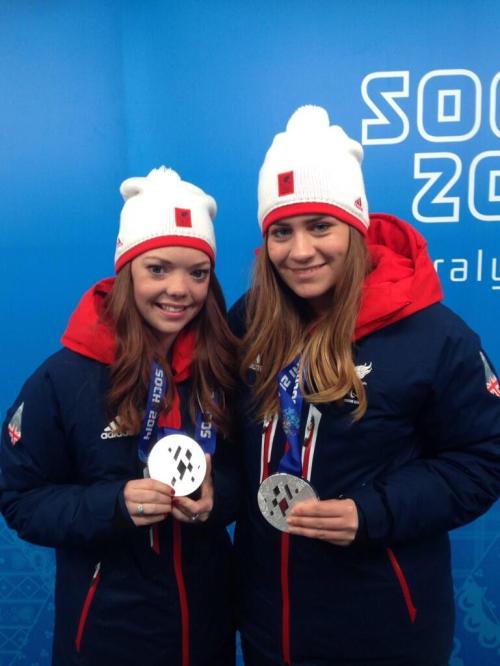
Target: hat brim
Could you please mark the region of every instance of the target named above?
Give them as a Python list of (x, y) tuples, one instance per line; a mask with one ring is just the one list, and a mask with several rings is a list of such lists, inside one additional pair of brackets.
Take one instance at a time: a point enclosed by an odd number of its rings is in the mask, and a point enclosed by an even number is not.
[(368, 224), (366, 224), (359, 218), (342, 208), (333, 204), (322, 202), (316, 202), (309, 201), (305, 202), (286, 204), (275, 208), (264, 217), (262, 224), (262, 232), (264, 237), (270, 226), (278, 220), (288, 217), (304, 215), (317, 214), (332, 216), (341, 221), (352, 226), (365, 236), (367, 233)]
[(206, 242), (196, 237), (168, 235), (169, 236), (161, 236), (150, 239), (136, 245), (126, 251), (119, 257), (115, 263), (115, 270), (117, 274), (123, 266), (145, 252), (163, 247), (170, 247), (172, 246), (185, 247), (199, 250), (205, 253), (210, 259), (212, 266), (215, 264), (215, 254), (213, 248)]

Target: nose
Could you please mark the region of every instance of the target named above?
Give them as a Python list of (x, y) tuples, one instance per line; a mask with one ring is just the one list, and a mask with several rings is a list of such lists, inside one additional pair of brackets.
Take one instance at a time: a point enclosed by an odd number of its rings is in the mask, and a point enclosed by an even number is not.
[(187, 277), (183, 271), (172, 271), (168, 277), (165, 287), (165, 291), (168, 296), (177, 299), (182, 298), (187, 295), (188, 291), (187, 282)]
[(313, 240), (307, 232), (303, 230), (298, 230), (292, 236), (289, 254), (289, 258), (295, 261), (301, 262), (305, 262), (309, 260), (313, 257), (315, 252)]

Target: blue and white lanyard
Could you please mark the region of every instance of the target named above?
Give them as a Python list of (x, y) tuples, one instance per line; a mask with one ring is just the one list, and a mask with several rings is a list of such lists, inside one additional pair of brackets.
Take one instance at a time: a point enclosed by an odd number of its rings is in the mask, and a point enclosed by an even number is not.
[[(157, 362), (153, 362), (145, 413), (142, 424), (138, 442), (138, 456), (142, 463), (146, 464), (151, 447), (151, 443), (157, 430), (157, 422), (162, 406), (163, 398), (169, 385), (163, 369)], [(196, 413), (194, 438), (206, 454), (214, 455), (216, 447), (216, 431), (211, 420), (205, 421), (201, 408)], [(167, 434), (182, 432), (178, 429), (165, 428), (162, 433)]]
[(288, 473), (300, 477), (302, 473), (301, 444), (299, 437), (303, 396), (300, 387), (299, 367), (300, 363), (300, 354), (292, 362), (278, 374), (278, 388), (280, 407), (280, 415), (283, 429), (287, 438), (289, 447), (279, 462), (278, 471)]

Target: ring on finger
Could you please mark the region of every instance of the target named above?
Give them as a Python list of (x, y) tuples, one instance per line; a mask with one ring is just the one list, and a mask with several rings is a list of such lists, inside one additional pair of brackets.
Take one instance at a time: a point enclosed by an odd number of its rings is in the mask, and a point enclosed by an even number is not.
[(198, 519), (199, 515), (198, 513), (194, 514), (193, 513), (190, 517), (190, 520), (194, 522)]
[(143, 504), (139, 503), (141, 504), (137, 504), (136, 511), (136, 515), (140, 516), (144, 514), (144, 508)]

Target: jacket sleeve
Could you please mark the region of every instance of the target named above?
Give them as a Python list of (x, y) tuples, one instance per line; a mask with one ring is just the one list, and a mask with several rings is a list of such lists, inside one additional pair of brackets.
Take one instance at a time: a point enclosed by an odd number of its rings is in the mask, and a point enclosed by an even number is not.
[(496, 500), (500, 492), (500, 394), (492, 366), (481, 348), (479, 338), (461, 322), (461, 330), (455, 330), (443, 345), (428, 398), (416, 425), (422, 447), (415, 458), (397, 469), (382, 475), (349, 495), (356, 503), (363, 517), (363, 533), (359, 541), (369, 540), (386, 543), (422, 538), (444, 532), (468, 523), (486, 511)]
[[(233, 396), (232, 406), (233, 412), (233, 431), (230, 439), (218, 438), (217, 448), (213, 462), (214, 492), (214, 508), (210, 518), (210, 522), (217, 525), (222, 524), (227, 525), (236, 520), (241, 506), (243, 483), (242, 454), (241, 445), (242, 438), (241, 431), (242, 425), (235, 407), (238, 403), (237, 397)], [(231, 330), (236, 337), (241, 339), (245, 332), (245, 304), (246, 294), (243, 294), (231, 308), (228, 314), (228, 322)]]
[(238, 442), (234, 439), (229, 440), (219, 437), (217, 443), (217, 448), (213, 458), (214, 505), (210, 517), (210, 524), (226, 526), (236, 519), (239, 509), (242, 484), (240, 478), (241, 470), (239, 462)]
[(88, 485), (79, 484), (76, 455), (70, 446), (71, 432), (67, 432), (60, 412), (59, 403), (49, 372), (43, 366), (27, 382), (7, 416), (2, 428), (0, 452), (0, 508), (9, 526), (17, 531), (20, 537), (32, 543), (47, 546), (79, 546), (114, 539), (130, 525), (114, 521), (118, 498), (127, 480), (102, 481)]

